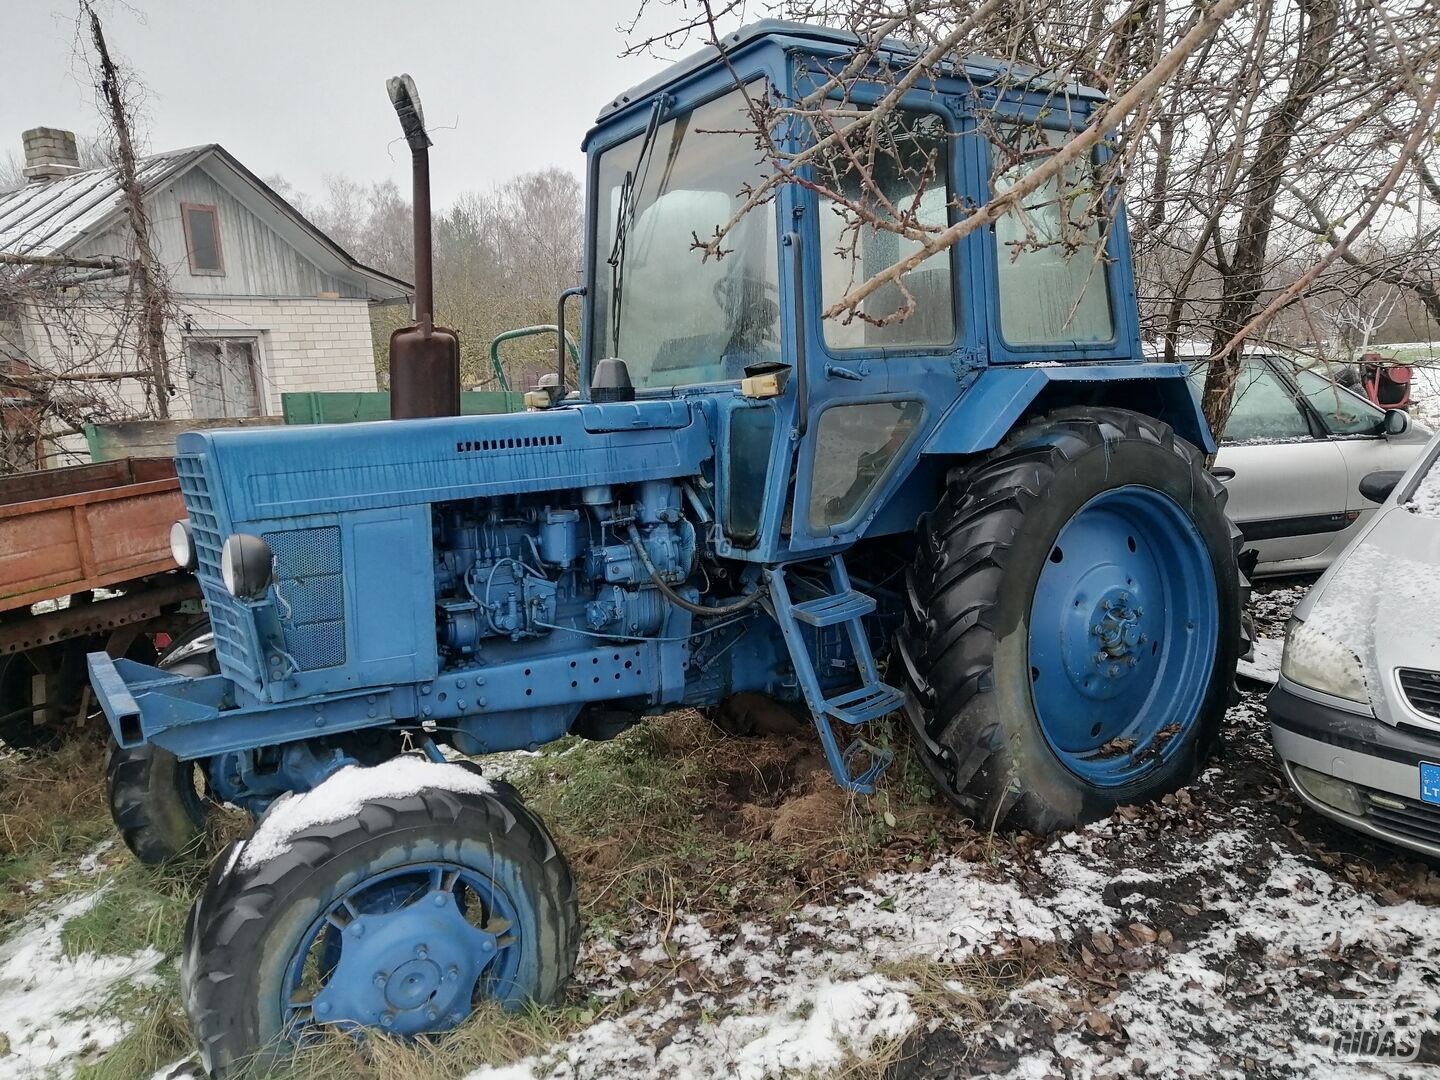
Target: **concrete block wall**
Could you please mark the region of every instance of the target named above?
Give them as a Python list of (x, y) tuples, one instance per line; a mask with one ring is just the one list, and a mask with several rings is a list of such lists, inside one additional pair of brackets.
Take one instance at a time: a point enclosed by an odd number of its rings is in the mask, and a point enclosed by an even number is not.
[[(187, 371), (186, 338), (225, 337), (257, 338), (264, 415), (281, 416), (281, 393), (321, 391), (375, 391), (377, 387), (368, 305), (365, 300), (306, 298), (207, 298), (202, 302), (182, 298), (180, 317), (167, 328), (167, 353), (176, 394), (168, 401), (171, 418), (184, 420), (192, 415)], [(27, 310), (29, 351), (38, 368), (74, 372), (86, 367), (110, 370), (132, 370), (139, 364), (127, 344), (85, 366), (77, 357), (89, 357), (108, 336), (112, 341), (114, 328), (102, 305), (82, 320), (83, 334), (40, 330), (47, 313), (34, 307)], [(144, 409), (147, 383), (131, 379), (93, 385), (94, 391), (115, 406), (107, 410), (122, 419), (127, 407), (136, 416)], [(62, 438), (50, 464), (63, 465), (89, 460), (83, 435)], [(51, 325), (58, 327), (62, 321), (51, 316)]]
[[(281, 393), (321, 391), (374, 391), (377, 387), (367, 301), (354, 299), (221, 299), (217, 298), (185, 313), (192, 327), (185, 336), (256, 337), (260, 340), (262, 389), (267, 415), (281, 414)], [(187, 386), (177, 370), (176, 384), (187, 397)]]

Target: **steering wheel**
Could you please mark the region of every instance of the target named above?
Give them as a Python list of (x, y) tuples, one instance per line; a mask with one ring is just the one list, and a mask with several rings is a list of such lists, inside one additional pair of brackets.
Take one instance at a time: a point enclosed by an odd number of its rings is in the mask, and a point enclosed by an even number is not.
[(712, 297), (717, 305), (723, 309), (729, 310), (737, 286), (748, 283), (760, 283), (762, 294), (773, 294), (778, 300), (778, 285), (762, 279), (741, 274), (727, 274), (716, 281), (712, 287)]

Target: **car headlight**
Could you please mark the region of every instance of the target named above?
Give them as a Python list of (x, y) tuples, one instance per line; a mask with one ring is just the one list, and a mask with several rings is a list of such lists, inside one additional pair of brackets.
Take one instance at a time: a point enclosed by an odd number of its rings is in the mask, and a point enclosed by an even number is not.
[(186, 518), (172, 524), (169, 536), (170, 549), (173, 559), (181, 569), (193, 571), (196, 567), (198, 561), (190, 522)]
[(1370, 704), (1361, 662), (1352, 649), (1309, 623), (1292, 618), (1287, 626), (1286, 641), (1282, 657), (1281, 672), (1286, 679), (1297, 684), (1357, 703)]
[(222, 578), (226, 589), (233, 596), (244, 599), (256, 599), (263, 595), (271, 584), (273, 571), (273, 553), (263, 538), (249, 534), (238, 533), (229, 537), (223, 545), (221, 557)]

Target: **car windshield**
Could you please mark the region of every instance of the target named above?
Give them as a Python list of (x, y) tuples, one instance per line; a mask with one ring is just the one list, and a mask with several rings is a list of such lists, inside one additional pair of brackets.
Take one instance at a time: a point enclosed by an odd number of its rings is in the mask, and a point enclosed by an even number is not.
[(1407, 508), (1416, 513), (1429, 517), (1440, 518), (1440, 465), (1436, 464), (1440, 456), (1440, 450), (1432, 446), (1417, 485), (1406, 503)]
[[(739, 379), (748, 365), (779, 360), (778, 246), (774, 207), (766, 204), (745, 215), (725, 237), (723, 257), (704, 258), (695, 245), (729, 222), (763, 172), (745, 96), (740, 89), (661, 123), (602, 153), (597, 172), (597, 232), (594, 244), (592, 358), (624, 358), (637, 388)], [(766, 93), (762, 83), (744, 88), (751, 96)]]

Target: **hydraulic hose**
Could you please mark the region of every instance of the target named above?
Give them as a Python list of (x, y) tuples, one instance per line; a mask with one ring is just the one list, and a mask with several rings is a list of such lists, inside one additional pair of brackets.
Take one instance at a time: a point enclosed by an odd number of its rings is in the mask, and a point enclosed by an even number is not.
[(676, 592), (665, 582), (646, 551), (637, 529), (633, 523), (627, 526), (629, 540), (654, 583), (663, 595), (675, 605), (695, 615), (706, 617), (715, 617), (735, 614), (751, 607), (764, 596), (763, 588), (732, 604), (708, 607), (693, 603)]

